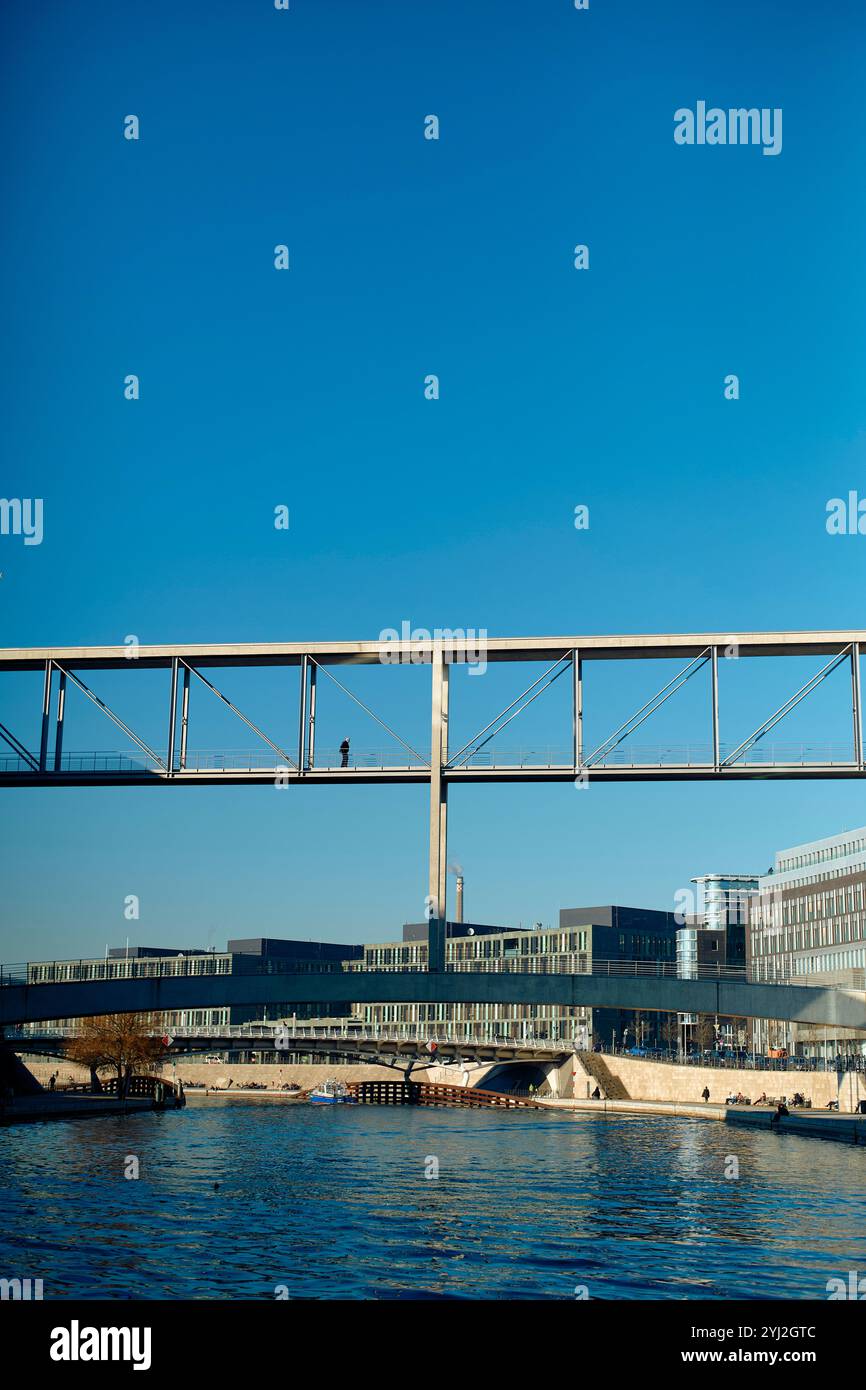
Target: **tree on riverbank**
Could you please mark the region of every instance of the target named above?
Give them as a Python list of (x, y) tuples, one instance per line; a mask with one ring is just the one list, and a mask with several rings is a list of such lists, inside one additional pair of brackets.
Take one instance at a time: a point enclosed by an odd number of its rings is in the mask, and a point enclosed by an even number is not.
[(714, 1048), (716, 1041), (716, 1029), (714, 1016), (705, 1014), (699, 1014), (694, 1031), (694, 1038), (701, 1051), (709, 1051)]
[(161, 1058), (165, 1050), (162, 1040), (148, 1032), (148, 1015), (140, 1013), (101, 1015), (81, 1021), (81, 1032), (67, 1045), (66, 1054), (69, 1059), (89, 1067), (93, 1077), (100, 1072), (113, 1072), (117, 1075), (119, 1096), (124, 1095), (128, 1080), (137, 1066), (150, 1066)]

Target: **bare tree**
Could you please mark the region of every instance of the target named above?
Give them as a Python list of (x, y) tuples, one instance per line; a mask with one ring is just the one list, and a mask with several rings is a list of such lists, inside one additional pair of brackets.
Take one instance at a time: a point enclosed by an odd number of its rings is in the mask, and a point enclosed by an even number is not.
[(675, 1048), (679, 1040), (679, 1023), (677, 1014), (666, 1014), (662, 1016), (662, 1022), (660, 1028), (660, 1035), (663, 1041), (667, 1044), (669, 1048)]
[(698, 1018), (695, 1035), (699, 1047), (703, 1050), (709, 1050), (715, 1043), (715, 1027), (714, 1016), (701, 1014)]
[(136, 1066), (151, 1065), (163, 1056), (165, 1049), (161, 1040), (148, 1032), (148, 1015), (140, 1013), (100, 1015), (82, 1021), (80, 1034), (70, 1042), (66, 1050), (69, 1059), (90, 1067), (92, 1073), (113, 1072), (117, 1075), (119, 1097), (125, 1094), (127, 1082)]

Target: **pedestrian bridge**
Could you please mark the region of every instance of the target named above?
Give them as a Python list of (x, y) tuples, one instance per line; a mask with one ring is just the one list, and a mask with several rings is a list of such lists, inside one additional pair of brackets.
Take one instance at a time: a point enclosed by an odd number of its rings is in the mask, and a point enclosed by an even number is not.
[[(578, 1044), (572, 1039), (473, 1038), (467, 1030), (474, 1025), (454, 1025), (447, 1035), (437, 1031), (437, 1025), (368, 1028), (347, 1023), (327, 1026), (289, 1025), (282, 1023), (260, 1023), (170, 1028), (169, 1054), (188, 1055), (211, 1051), (235, 1051), (290, 1053), (349, 1057), (387, 1064), (396, 1058), (436, 1063), (470, 1059), (478, 1063), (557, 1061), (570, 1054)], [(49, 1025), (41, 1029), (38, 1025), (6, 1029), (5, 1040), (13, 1045), (26, 1042), (26, 1051), (58, 1056), (78, 1031), (74, 1026)]]
[(0, 972), (0, 978), (10, 981), (0, 988), (0, 1026), (126, 1012), (150, 1012), (216, 1008), (239, 1005), (290, 1006), (295, 1003), (328, 1006), (344, 1003), (401, 1003), (542, 1004), (590, 1008), (716, 1014), (728, 1017), (767, 1018), (866, 1031), (866, 991), (804, 984), (758, 983), (727, 977), (683, 979), (662, 974), (653, 962), (622, 962), (635, 973), (545, 974), (504, 971), (347, 971), (252, 974), (176, 974), (135, 978), (71, 980), (63, 983), (28, 983), (28, 973)]

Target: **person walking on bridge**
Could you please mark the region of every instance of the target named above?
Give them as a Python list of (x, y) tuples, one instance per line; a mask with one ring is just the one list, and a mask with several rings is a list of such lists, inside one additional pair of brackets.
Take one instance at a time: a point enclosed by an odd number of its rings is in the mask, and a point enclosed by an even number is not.
[(344, 739), (340, 746), (341, 762), (341, 768), (348, 768), (349, 750), (350, 745), (348, 737)]

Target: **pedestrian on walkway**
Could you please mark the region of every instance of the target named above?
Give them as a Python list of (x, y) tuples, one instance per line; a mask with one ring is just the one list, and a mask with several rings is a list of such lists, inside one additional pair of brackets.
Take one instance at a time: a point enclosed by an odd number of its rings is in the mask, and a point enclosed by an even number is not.
[(341, 762), (341, 768), (348, 768), (349, 750), (350, 745), (348, 738), (345, 738), (340, 746)]
[(702, 1093), (702, 1097), (705, 1103), (709, 1101), (710, 1097), (710, 1093), (709, 1089), (706, 1085)]

